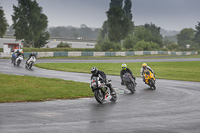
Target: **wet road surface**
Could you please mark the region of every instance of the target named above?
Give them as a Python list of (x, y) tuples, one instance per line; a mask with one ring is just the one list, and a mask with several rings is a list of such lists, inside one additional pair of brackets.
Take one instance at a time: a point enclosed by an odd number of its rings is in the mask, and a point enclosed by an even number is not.
[[(157, 90), (150, 90), (147, 85), (144, 84), (141, 78), (137, 78), (137, 82), (136, 93), (132, 95), (124, 88), (126, 87), (120, 85), (120, 80), (119, 76), (112, 76), (108, 75), (108, 79), (112, 79), (112, 83), (116, 90), (118, 95), (118, 99), (116, 103), (108, 101), (102, 105), (98, 104), (94, 98), (87, 98), (72, 100), (60, 100), (41, 102), (10, 103), (0, 103), (0, 133), (56, 133), (100, 133), (104, 132), (109, 133), (200, 133), (200, 82), (194, 82), (180, 81), (157, 79), (156, 82)], [(90, 74), (63, 72), (41, 69), (33, 67), (33, 70), (26, 70), (23, 63), (20, 67), (15, 67), (7, 60), (0, 60), (0, 73), (14, 74), (19, 75), (29, 75), (42, 77), (57, 78), (85, 82), (89, 83)], [(44, 62), (48, 60), (43, 60)]]

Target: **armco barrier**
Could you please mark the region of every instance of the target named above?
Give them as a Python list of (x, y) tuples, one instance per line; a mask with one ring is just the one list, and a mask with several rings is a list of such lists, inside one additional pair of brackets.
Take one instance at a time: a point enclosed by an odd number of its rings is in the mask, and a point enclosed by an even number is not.
[[(67, 56), (126, 56), (143, 55), (191, 55), (198, 54), (198, 51), (184, 51), (180, 52), (164, 51), (135, 51), (119, 52), (79, 52), (70, 52), (64, 51), (66, 52), (36, 52), (36, 54), (37, 58), (44, 57), (50, 57)], [(2, 53), (1, 51), (0, 55), (0, 59), (1, 58), (11, 57), (11, 53)], [(32, 52), (24, 52), (24, 57), (28, 57), (31, 53)]]

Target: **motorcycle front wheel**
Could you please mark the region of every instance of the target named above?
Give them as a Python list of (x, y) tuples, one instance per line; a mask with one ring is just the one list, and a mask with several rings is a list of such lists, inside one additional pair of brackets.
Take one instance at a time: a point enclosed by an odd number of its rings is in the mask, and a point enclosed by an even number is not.
[(155, 90), (156, 89), (155, 82), (152, 78), (151, 83), (151, 89)]
[(131, 92), (132, 95), (135, 91), (135, 88), (133, 83), (129, 83), (127, 86), (127, 87)]
[(95, 98), (98, 103), (102, 104), (104, 100), (104, 96), (102, 92), (103, 91), (99, 89), (95, 89), (97, 90), (94, 90), (94, 94)]
[(19, 66), (21, 62), (19, 59), (17, 62), (17, 66)]
[(31, 61), (29, 65), (28, 64), (28, 69), (31, 69), (33, 64)]

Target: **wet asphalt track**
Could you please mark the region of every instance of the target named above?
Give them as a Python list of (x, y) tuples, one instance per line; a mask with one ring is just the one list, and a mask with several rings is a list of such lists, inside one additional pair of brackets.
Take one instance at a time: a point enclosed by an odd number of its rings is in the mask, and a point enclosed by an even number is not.
[[(194, 82), (178, 81), (157, 79), (156, 84), (158, 90), (152, 90), (148, 89), (148, 86), (143, 83), (141, 78), (137, 78), (137, 82), (136, 93), (133, 95), (127, 94), (130, 92), (124, 88), (126, 87), (120, 85), (120, 80), (119, 76), (108, 76), (108, 78), (112, 80), (113, 86), (121, 89), (116, 89), (118, 94), (118, 99), (116, 103), (111, 103), (109, 100), (102, 105), (97, 103), (94, 98), (88, 98), (73, 100), (59, 100), (42, 102), (20, 103), (0, 103), (0, 133), (104, 133), (172, 133), (200, 133), (200, 82)], [(33, 70), (26, 70), (23, 63), (20, 67), (15, 67), (9, 63), (9, 60), (0, 60), (0, 73), (14, 74), (19, 75), (29, 75), (42, 77), (57, 78), (85, 82), (89, 82), (90, 74), (86, 74), (54, 71), (52, 70), (46, 70), (33, 67)], [(54, 60), (54, 62), (76, 62), (79, 60), (73, 60), (67, 61), (65, 58), (60, 60)], [(52, 62), (52, 60), (37, 60), (37, 62)], [(90, 60), (82, 60), (78, 62), (93, 62)], [(190, 60), (199, 61), (199, 58)], [(98, 59), (96, 62), (101, 62)], [(115, 60), (112, 62), (118, 62)]]

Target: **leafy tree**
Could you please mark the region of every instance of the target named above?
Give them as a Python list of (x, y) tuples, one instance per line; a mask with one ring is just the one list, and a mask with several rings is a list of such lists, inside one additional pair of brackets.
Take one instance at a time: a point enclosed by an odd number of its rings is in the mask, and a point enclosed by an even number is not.
[(132, 16), (133, 18), (131, 11), (132, 4), (131, 0), (125, 0), (124, 4), (125, 2), (125, 4), (123, 9), (126, 17), (130, 19), (128, 20), (132, 20)]
[(108, 20), (107, 18), (108, 28), (108, 37), (110, 41), (115, 42), (120, 42), (122, 40), (129, 34), (133, 31), (133, 24), (131, 20), (132, 19), (132, 15), (130, 10), (131, 8), (131, 1), (126, 1), (124, 5), (124, 9), (122, 6), (123, 4), (123, 0), (111, 0), (110, 7), (108, 11), (106, 12), (107, 14)]
[(149, 40), (147, 41), (151, 41), (156, 43), (159, 44), (160, 48), (161, 47), (163, 46), (162, 35), (160, 33), (160, 27), (158, 27), (154, 24), (150, 23), (152, 24), (145, 24), (144, 26), (149, 32), (150, 30), (150, 33), (147, 39)]
[(184, 47), (188, 44), (192, 45), (193, 43), (194, 35), (194, 31), (195, 33), (194, 29), (190, 28), (183, 28), (185, 29), (181, 30), (179, 34), (177, 34), (178, 45)]
[(146, 24), (143, 26), (138, 26), (134, 28), (134, 36), (138, 39), (136, 40), (141, 41), (143, 40), (147, 42), (155, 42), (155, 43), (159, 44), (160, 48), (161, 47), (163, 46), (163, 42), (162, 37), (160, 33), (160, 28), (155, 26), (154, 24)]
[(117, 7), (112, 7), (112, 9), (111, 7), (107, 13), (108, 19), (108, 36), (110, 41), (117, 42), (121, 41), (123, 39), (122, 36), (123, 36), (122, 31), (122, 27), (121, 23), (122, 25), (123, 10), (121, 8)]
[(9, 26), (5, 17), (4, 11), (0, 5), (0, 37), (2, 38), (6, 31), (8, 26)]
[(111, 0), (110, 4), (110, 8), (115, 7), (117, 7), (122, 8), (123, 0)]
[(25, 44), (28, 44), (33, 47), (42, 47), (46, 44), (48, 39), (49, 39), (49, 34), (46, 30), (48, 23), (47, 17), (46, 15), (42, 13), (42, 7), (39, 7), (38, 2), (37, 4), (36, 0), (18, 0), (18, 6), (13, 5), (14, 13), (12, 16), (13, 23), (13, 27), (15, 30), (15, 35), (17, 40), (23, 39), (25, 40)]
[(198, 25), (195, 25), (195, 30), (196, 28), (195, 33), (194, 40), (196, 44), (198, 44), (200, 47), (200, 22), (198, 22)]

